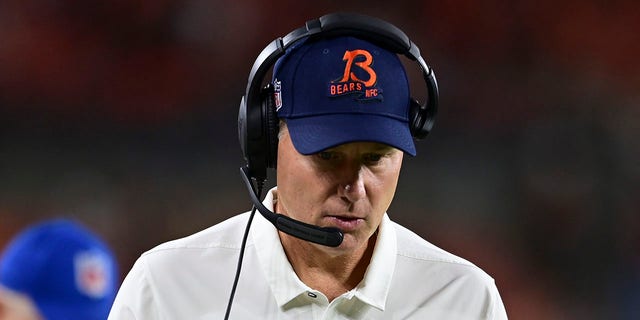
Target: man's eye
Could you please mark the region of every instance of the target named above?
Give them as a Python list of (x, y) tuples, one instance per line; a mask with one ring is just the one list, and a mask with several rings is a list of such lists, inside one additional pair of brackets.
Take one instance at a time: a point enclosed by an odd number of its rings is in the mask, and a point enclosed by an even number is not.
[(367, 154), (364, 156), (364, 160), (369, 163), (375, 163), (380, 161), (382, 157), (382, 155), (380, 154)]
[(333, 156), (334, 155), (330, 152), (323, 151), (318, 153), (317, 154), (317, 155), (320, 159), (325, 160), (331, 160)]

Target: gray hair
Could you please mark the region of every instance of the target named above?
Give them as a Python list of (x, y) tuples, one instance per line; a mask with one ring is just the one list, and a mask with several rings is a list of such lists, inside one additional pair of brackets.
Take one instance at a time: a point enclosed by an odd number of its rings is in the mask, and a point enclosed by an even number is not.
[(281, 119), (279, 122), (278, 138), (279, 141), (285, 130), (287, 130), (287, 125), (285, 121)]

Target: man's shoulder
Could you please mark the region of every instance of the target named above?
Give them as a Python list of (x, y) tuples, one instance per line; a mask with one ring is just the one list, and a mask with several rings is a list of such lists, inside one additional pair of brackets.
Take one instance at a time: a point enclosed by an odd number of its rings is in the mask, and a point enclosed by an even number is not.
[(426, 268), (446, 269), (455, 273), (459, 273), (474, 274), (487, 280), (492, 279), (483, 270), (470, 261), (445, 250), (433, 244), (400, 224), (394, 223), (398, 239), (397, 254), (405, 263), (412, 264)]
[[(504, 308), (494, 280), (489, 274), (471, 262), (434, 245), (408, 229), (394, 222), (397, 240), (397, 260), (392, 289), (396, 295), (390, 295), (391, 299), (388, 303), (388, 307), (402, 309), (409, 305), (422, 306), (426, 304), (436, 303), (439, 308), (418, 308), (425, 314), (424, 318), (449, 319), (453, 313), (442, 314), (441, 310), (459, 310), (458, 317), (468, 319), (506, 319)], [(405, 294), (407, 286), (419, 284), (419, 290), (414, 290), (409, 294)], [(462, 309), (458, 309), (462, 306), (459, 301), (466, 301)]]
[(219, 223), (185, 237), (165, 242), (143, 253), (143, 255), (152, 255), (176, 251), (192, 250), (221, 249), (226, 249), (237, 250), (240, 248), (241, 238), (249, 216), (248, 211), (246, 213), (235, 215)]

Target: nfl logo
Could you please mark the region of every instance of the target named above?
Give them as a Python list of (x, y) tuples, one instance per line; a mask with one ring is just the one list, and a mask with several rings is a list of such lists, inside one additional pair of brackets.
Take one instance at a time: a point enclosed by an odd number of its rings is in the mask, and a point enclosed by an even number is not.
[(281, 87), (281, 81), (280, 81), (276, 79), (274, 82), (274, 91), (273, 95), (274, 99), (274, 104), (276, 109), (276, 113), (282, 106), (282, 102)]
[(74, 259), (75, 269), (75, 278), (78, 291), (92, 298), (101, 299), (107, 294), (110, 283), (108, 269), (109, 271), (108, 260), (102, 253), (98, 252), (85, 251), (76, 254)]

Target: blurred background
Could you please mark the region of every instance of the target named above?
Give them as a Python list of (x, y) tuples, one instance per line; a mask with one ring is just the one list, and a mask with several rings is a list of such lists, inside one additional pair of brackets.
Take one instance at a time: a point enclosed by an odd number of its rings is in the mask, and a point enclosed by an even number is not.
[[(237, 112), (251, 65), (265, 45), (309, 20), (333, 11), (353, 11), (381, 17), (402, 28), (421, 49), (426, 61), (435, 69), (441, 90), (440, 110), (434, 131), (418, 145), (418, 157), (406, 159), (390, 216), (440, 247), (471, 260), (495, 278), (511, 319), (640, 319), (640, 93), (640, 1), (464, 1), (233, 1), (199, 0), (177, 1), (40, 1), (6, 0), (0, 2), (0, 246), (29, 224), (45, 218), (63, 216), (78, 219), (103, 236), (115, 248), (123, 277), (142, 252), (164, 241), (183, 237), (251, 208), (238, 170), (244, 163), (237, 139)], [(423, 88), (419, 78), (412, 79), (416, 92)]]

